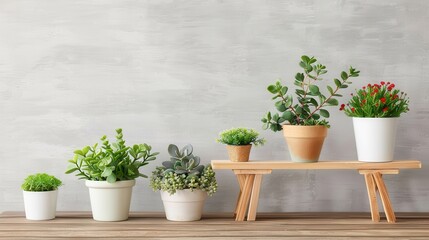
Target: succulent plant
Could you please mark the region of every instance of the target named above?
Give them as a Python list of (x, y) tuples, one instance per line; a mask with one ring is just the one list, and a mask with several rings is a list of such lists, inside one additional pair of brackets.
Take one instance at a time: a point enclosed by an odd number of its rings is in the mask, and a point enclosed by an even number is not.
[(170, 172), (173, 172), (177, 174), (187, 174), (188, 176), (195, 175), (199, 175), (204, 171), (204, 166), (200, 165), (200, 157), (193, 155), (193, 147), (189, 144), (185, 146), (180, 150), (176, 145), (170, 144), (168, 147), (168, 151), (171, 157), (170, 161), (166, 161), (161, 164), (167, 169), (164, 171), (164, 175)]
[(169, 144), (168, 151), (170, 155), (170, 161), (166, 161), (162, 163), (162, 166), (156, 167), (155, 171), (153, 171), (150, 181), (150, 185), (154, 191), (159, 190), (165, 191), (171, 194), (175, 194), (177, 190), (190, 189), (192, 190), (197, 189), (207, 192), (210, 197), (217, 191), (217, 183), (214, 172), (210, 165), (205, 166), (200, 164), (200, 158), (193, 155), (193, 147), (189, 144), (184, 147), (180, 150), (175, 144)]

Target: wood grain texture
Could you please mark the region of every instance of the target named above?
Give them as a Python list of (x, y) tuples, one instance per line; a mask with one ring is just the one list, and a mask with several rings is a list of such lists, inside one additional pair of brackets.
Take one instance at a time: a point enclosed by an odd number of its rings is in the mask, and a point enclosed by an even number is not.
[(429, 213), (399, 213), (397, 224), (373, 224), (367, 219), (368, 213), (263, 213), (258, 216), (258, 222), (235, 222), (228, 213), (205, 214), (201, 221), (191, 222), (173, 222), (166, 220), (163, 213), (132, 213), (128, 221), (118, 222), (99, 222), (92, 220), (90, 213), (86, 212), (59, 212), (56, 219), (49, 221), (29, 221), (24, 218), (24, 213), (4, 213), (0, 215), (0, 239), (61, 239), (80, 238), (103, 239), (137, 239), (141, 238), (160, 239), (199, 239), (203, 238), (216, 239), (279, 239), (287, 237), (303, 239), (365, 239), (377, 237), (377, 239), (390, 239), (394, 238), (407, 239), (424, 239), (429, 237)]
[(374, 222), (378, 222), (380, 221), (380, 217), (378, 208), (376, 192), (376, 186), (373, 177), (371, 173), (366, 173), (365, 175), (365, 179), (368, 195), (371, 213), (371, 217)]
[(212, 160), (211, 162), (213, 169), (232, 169), (236, 170), (255, 169), (253, 170), (260, 169), (322, 169), (328, 170), (341, 169), (371, 170), (382, 169), (416, 169), (421, 168), (421, 162), (417, 160), (401, 160), (384, 163), (373, 163), (354, 161), (321, 161), (314, 163), (299, 163), (287, 161), (260, 161), (238, 162), (232, 162), (228, 160)]
[(389, 223), (393, 223), (396, 222), (396, 219), (388, 193), (387, 189), (380, 173), (377, 172), (372, 174), (376, 184), (382, 201), (384, 210), (388, 221)]
[(252, 189), (250, 202), (249, 207), (248, 216), (247, 220), (250, 221), (255, 221), (256, 217), (257, 208), (259, 200), (259, 195), (261, 187), (262, 179), (263, 174), (256, 174), (254, 178), (254, 181)]

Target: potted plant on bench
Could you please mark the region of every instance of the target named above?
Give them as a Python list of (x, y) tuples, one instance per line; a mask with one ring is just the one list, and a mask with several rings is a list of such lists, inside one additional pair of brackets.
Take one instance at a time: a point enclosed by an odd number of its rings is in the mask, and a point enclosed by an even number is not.
[(259, 146), (257, 145), (262, 145), (266, 142), (264, 138), (259, 138), (259, 133), (252, 129), (240, 128), (233, 128), (221, 132), (218, 139), (215, 141), (228, 145), (226, 146), (228, 153), (229, 157), (231, 161), (242, 162), (248, 161), (252, 145)]
[(317, 162), (323, 145), (324, 140), (327, 134), (327, 130), (330, 126), (326, 118), (329, 118), (330, 113), (324, 108), (328, 106), (337, 106), (339, 101), (335, 98), (343, 96), (338, 93), (340, 89), (346, 88), (352, 83), (350, 78), (359, 76), (359, 72), (351, 66), (348, 72), (342, 71), (340, 75), (341, 80), (336, 78), (334, 79), (335, 87), (327, 85), (328, 94), (323, 94), (320, 88), (317, 86), (322, 80), (321, 76), (327, 73), (326, 67), (318, 62), (315, 57), (302, 56), (299, 65), (304, 71), (295, 75), (294, 85), (298, 87), (295, 90), (296, 100), (288, 92), (289, 88), (278, 81), (274, 84), (268, 86), (268, 91), (274, 95), (271, 99), (276, 100), (275, 106), (279, 113), (272, 114), (270, 111), (262, 118), (263, 125), (263, 129), (270, 129), (275, 132), (282, 130), (288, 146), (292, 161), (297, 162)]
[(39, 174), (30, 175), (26, 178), (21, 186), (23, 193), (25, 209), (26, 219), (31, 220), (45, 220), (54, 219), (56, 214), (57, 199), (58, 193), (58, 187), (62, 185), (62, 181), (53, 176), (49, 175), (45, 173), (37, 173)]
[(75, 155), (69, 162), (71, 163), (66, 173), (70, 173), (77, 172), (76, 176), (80, 179), (86, 179), (86, 185), (89, 189), (92, 211), (94, 220), (103, 221), (122, 221), (128, 219), (130, 204), (132, 193), (132, 188), (135, 184), (136, 177), (148, 177), (139, 172), (139, 168), (148, 164), (149, 161), (155, 160), (158, 153), (151, 153), (152, 147), (146, 144), (136, 144), (131, 147), (125, 145), (123, 138), (122, 129), (116, 129), (116, 142), (110, 143), (106, 136), (101, 137), (102, 145), (100, 149), (97, 143), (93, 146), (87, 146), (81, 149), (74, 151)]
[(170, 144), (168, 150), (171, 157), (170, 161), (166, 161), (151, 174), (150, 184), (154, 191), (160, 190), (166, 214), (167, 219), (173, 221), (193, 221), (200, 220), (207, 195), (212, 196), (217, 190), (217, 184), (215, 174), (210, 165), (206, 166), (200, 164), (200, 158), (193, 155), (193, 148), (191, 144), (187, 145), (180, 150), (176, 145)]
[(354, 131), (358, 156), (359, 161), (372, 162), (388, 162), (393, 160), (398, 120), (401, 114), (408, 112), (409, 99), (405, 93), (395, 88), (395, 84), (388, 82), (381, 81), (380, 84), (369, 84), (356, 91), (356, 92), (349, 101), (347, 105), (342, 104), (339, 110), (343, 110), (347, 115), (353, 118)]

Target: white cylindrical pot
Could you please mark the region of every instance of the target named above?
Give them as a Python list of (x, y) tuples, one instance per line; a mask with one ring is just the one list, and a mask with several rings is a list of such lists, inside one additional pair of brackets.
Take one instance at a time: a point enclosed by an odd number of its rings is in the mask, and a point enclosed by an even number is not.
[(184, 190), (177, 190), (175, 194), (171, 195), (167, 192), (160, 190), (167, 219), (171, 221), (196, 221), (201, 219), (202, 211), (203, 213), (204, 203), (207, 197), (207, 193), (201, 190), (196, 190), (195, 188), (192, 192), (189, 188)]
[(353, 120), (354, 131), (358, 156), (358, 161), (371, 162), (388, 162), (393, 160), (395, 147), (398, 118), (358, 118), (354, 117)]
[(53, 191), (34, 192), (28, 191), (23, 191), (26, 219), (31, 220), (45, 220), (54, 219), (56, 214), (57, 199), (58, 193), (58, 189)]
[(106, 181), (94, 181), (86, 180), (86, 185), (89, 189), (92, 213), (93, 215), (93, 219), (99, 221), (122, 221), (128, 219), (129, 212), (132, 193), (132, 188), (135, 184), (135, 180), (118, 181), (114, 183), (109, 183)]

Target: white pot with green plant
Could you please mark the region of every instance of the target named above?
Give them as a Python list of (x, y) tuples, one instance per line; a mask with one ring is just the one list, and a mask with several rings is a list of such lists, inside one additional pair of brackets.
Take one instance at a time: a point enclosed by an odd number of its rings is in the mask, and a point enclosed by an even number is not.
[(240, 128), (234, 128), (222, 131), (219, 135), (219, 137), (216, 141), (220, 143), (226, 144), (227, 149), (230, 160), (236, 162), (245, 162), (249, 160), (250, 153), (252, 144), (256, 146), (262, 145), (266, 142), (264, 138), (259, 138), (259, 133), (252, 129)]
[(171, 157), (169, 161), (162, 162), (162, 166), (158, 167), (153, 172), (150, 180), (150, 184), (154, 191), (160, 190), (163, 203), (167, 219), (171, 221), (196, 221), (201, 219), (204, 203), (208, 195), (211, 196), (217, 191), (217, 184), (215, 174), (210, 165), (206, 166), (200, 164), (200, 158), (193, 155), (193, 147), (189, 144), (180, 150), (176, 145), (170, 144), (168, 150)]
[(39, 174), (30, 175), (26, 178), (21, 186), (23, 193), (25, 209), (26, 219), (31, 220), (47, 220), (54, 219), (56, 215), (57, 198), (58, 194), (58, 187), (62, 186), (62, 181), (53, 176), (49, 175), (45, 173), (37, 173)]
[(279, 113), (272, 114), (270, 111), (262, 118), (263, 125), (263, 129), (270, 129), (275, 132), (283, 130), (283, 134), (288, 145), (291, 158), (293, 162), (317, 162), (319, 158), (327, 131), (330, 126), (326, 118), (330, 117), (329, 112), (324, 107), (338, 105), (338, 101), (335, 97), (342, 97), (338, 93), (340, 89), (346, 88), (352, 83), (350, 77), (359, 77), (359, 72), (351, 66), (348, 72), (342, 71), (340, 75), (341, 80), (334, 78), (335, 87), (327, 86), (328, 94), (323, 94), (318, 86), (322, 79), (321, 76), (327, 73), (326, 67), (318, 62), (315, 57), (302, 56), (299, 65), (304, 71), (295, 75), (294, 85), (298, 87), (295, 90), (296, 98), (295, 103), (293, 95), (287, 94), (289, 88), (278, 81), (274, 84), (268, 86), (267, 90), (274, 95), (271, 99), (276, 100), (275, 106)]
[(139, 172), (139, 168), (146, 165), (151, 161), (155, 160), (158, 153), (151, 153), (152, 147), (146, 144), (136, 144), (131, 147), (125, 145), (123, 138), (122, 129), (116, 129), (116, 142), (110, 143), (106, 136), (101, 137), (102, 147), (100, 148), (97, 143), (93, 147), (87, 146), (80, 150), (76, 150), (73, 159), (69, 160), (70, 164), (66, 174), (77, 172), (76, 176), (80, 179), (86, 179), (86, 185), (89, 189), (93, 219), (99, 221), (122, 221), (128, 219), (129, 212), (132, 193), (132, 188), (135, 184), (135, 179), (141, 176), (146, 178), (147, 176)]
[(394, 153), (398, 120), (401, 114), (409, 111), (408, 105), (409, 101), (407, 94), (395, 88), (395, 84), (388, 82), (381, 81), (380, 84), (369, 84), (356, 91), (356, 92), (349, 101), (347, 105), (342, 104), (339, 110), (343, 110), (347, 115), (353, 118), (353, 122), (358, 158), (359, 161), (370, 162), (388, 162), (394, 160)]

